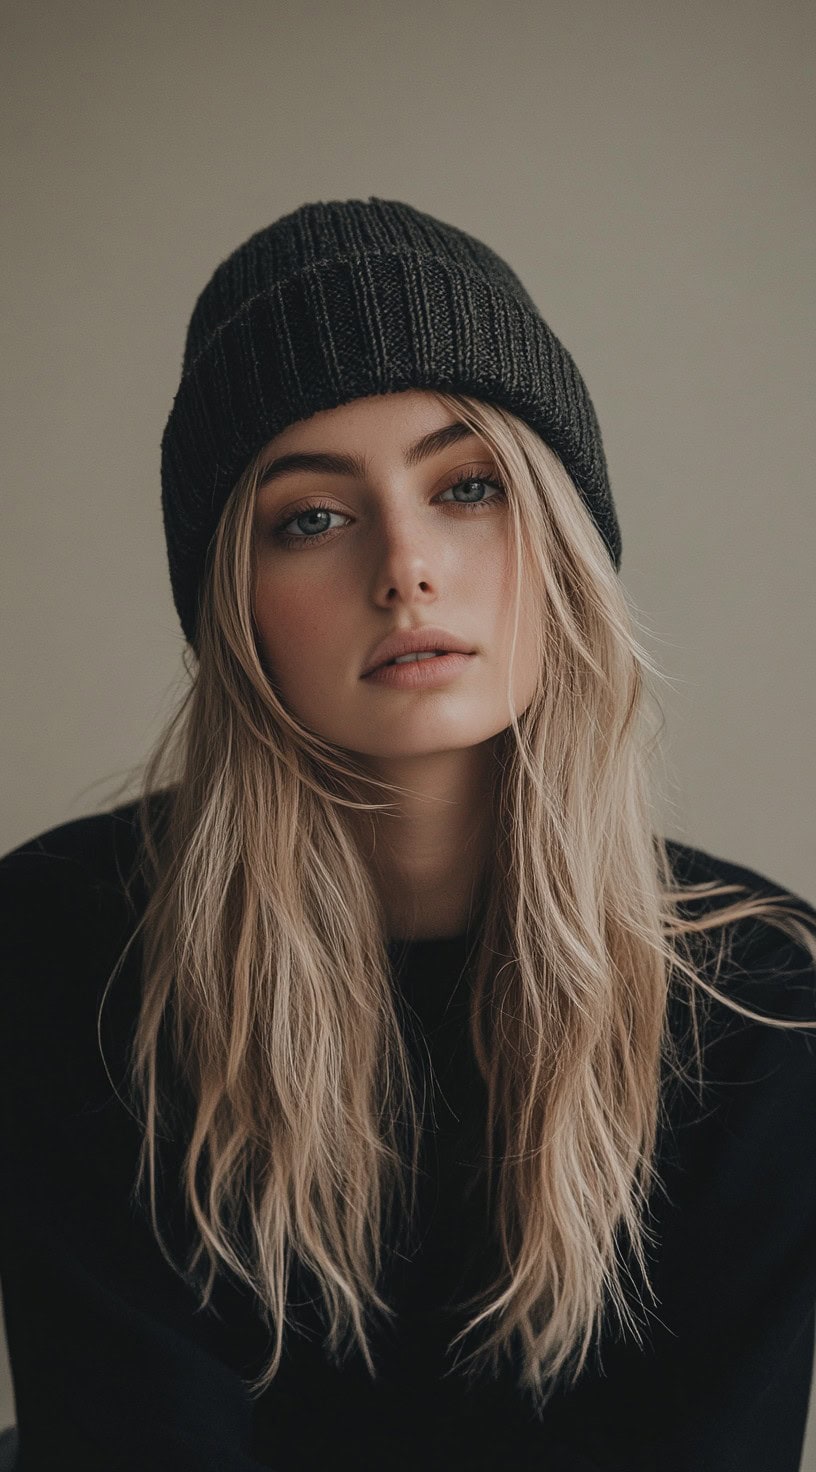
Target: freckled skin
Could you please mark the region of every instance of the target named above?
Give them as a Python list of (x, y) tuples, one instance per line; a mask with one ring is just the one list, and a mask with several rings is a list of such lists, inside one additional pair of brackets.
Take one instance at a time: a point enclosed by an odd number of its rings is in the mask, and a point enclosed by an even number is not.
[[(300, 721), (325, 739), (355, 754), (367, 771), (412, 788), (395, 816), (377, 818), (377, 850), (384, 895), (396, 925), (407, 903), (419, 908), (421, 932), (454, 933), (467, 910), (467, 895), (491, 842), (492, 739), (509, 725), (504, 694), (512, 634), (512, 533), (507, 500), (485, 485), (481, 496), (491, 505), (474, 512), (452, 502), (465, 496), (449, 489), (455, 471), (496, 477), (488, 447), (478, 438), (462, 440), (412, 468), (404, 464), (403, 448), (456, 418), (429, 393), (413, 390), (352, 401), (287, 427), (266, 446), (267, 458), (300, 450), (359, 454), (370, 462), (367, 479), (298, 470), (262, 488), (256, 509), (257, 567), (253, 601), (261, 655), (283, 703)], [(436, 688), (397, 691), (360, 679), (373, 647), (392, 630), (420, 623), (436, 624), (465, 640), (477, 653), (459, 676)], [(513, 697), (518, 715), (530, 705), (536, 676), (533, 631), (523, 604), (517, 645)], [(312, 546), (276, 543), (273, 530), (282, 520), (304, 542), (326, 527), (330, 533)], [(312, 498), (330, 507), (334, 515), (292, 521), (289, 510)]]

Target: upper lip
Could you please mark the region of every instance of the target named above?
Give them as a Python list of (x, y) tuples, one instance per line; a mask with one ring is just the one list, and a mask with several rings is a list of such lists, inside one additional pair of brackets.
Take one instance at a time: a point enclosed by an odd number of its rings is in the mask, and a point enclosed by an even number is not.
[(459, 652), (470, 654), (474, 652), (469, 644), (443, 628), (427, 625), (423, 625), (410, 630), (395, 631), (386, 637), (374, 650), (362, 673), (362, 678), (382, 665), (398, 657), (406, 654), (441, 650)]

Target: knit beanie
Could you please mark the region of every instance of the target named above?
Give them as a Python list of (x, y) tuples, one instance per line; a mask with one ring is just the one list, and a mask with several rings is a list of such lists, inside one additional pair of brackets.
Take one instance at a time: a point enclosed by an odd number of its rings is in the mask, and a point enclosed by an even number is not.
[(207, 550), (230, 492), (252, 458), (285, 426), (360, 397), (416, 389), (462, 392), (507, 408), (531, 426), (560, 457), (594, 520), (617, 570), (620, 564), (621, 542), (598, 422), (586, 386), (576, 366), (509, 265), (480, 240), (403, 202), (372, 198), (306, 204), (253, 234), (220, 264), (198, 298), (187, 331), (181, 379), (164, 432), (161, 449), (162, 510), (174, 602), (187, 640), (195, 649), (197, 609)]

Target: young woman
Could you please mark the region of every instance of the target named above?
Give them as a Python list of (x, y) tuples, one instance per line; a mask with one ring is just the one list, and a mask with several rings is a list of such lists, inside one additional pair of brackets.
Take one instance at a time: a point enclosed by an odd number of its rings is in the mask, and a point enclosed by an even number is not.
[(652, 663), (638, 641), (619, 574), (621, 542), (597, 421), (583, 379), (512, 270), (482, 242), (401, 202), (374, 199), (306, 205), (254, 235), (221, 264), (197, 301), (162, 449), (163, 509), (173, 595), (189, 648), (187, 693), (143, 770), (139, 798), (38, 835), (0, 861), (3, 1123), (2, 1275), (21, 1467), (239, 1472), (331, 1467), (796, 1472), (810, 1393), (816, 1289), (816, 909), (761, 875), (656, 833), (647, 716)]

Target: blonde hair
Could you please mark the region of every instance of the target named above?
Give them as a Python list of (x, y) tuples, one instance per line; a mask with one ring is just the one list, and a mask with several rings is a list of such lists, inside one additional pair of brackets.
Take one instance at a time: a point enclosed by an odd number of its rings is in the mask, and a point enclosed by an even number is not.
[[(144, 932), (143, 989), (128, 1075), (143, 1132), (134, 1200), (148, 1177), (151, 1225), (167, 1261), (198, 1288), (205, 1308), (221, 1263), (256, 1293), (274, 1342), (269, 1361), (248, 1388), (260, 1395), (280, 1367), (293, 1255), (315, 1274), (327, 1323), (326, 1350), (338, 1363), (356, 1346), (376, 1379), (368, 1325), (371, 1314), (394, 1315), (380, 1291), (385, 1223), (402, 1220), (409, 1243), (415, 1219), (420, 1109), (395, 1003), (384, 914), (369, 868), (352, 836), (349, 815), (391, 806), (359, 799), (366, 784), (399, 794), (302, 726), (278, 698), (263, 667), (252, 614), (253, 520), (260, 456), (236, 484), (211, 544), (200, 599), (198, 654), (186, 693), (143, 767), (138, 810), (148, 905), (125, 950)], [(695, 916), (692, 902), (740, 892), (739, 885), (677, 886), (664, 840), (655, 833), (649, 764), (656, 742), (644, 726), (649, 674), (663, 678), (637, 640), (622, 585), (572, 480), (549, 445), (512, 413), (472, 397), (439, 393), (438, 400), (487, 442), (507, 492), (515, 549), (515, 631), (524, 588), (538, 611), (539, 680), (530, 706), (517, 719), (507, 682), (508, 726), (495, 740), (497, 816), (495, 861), (480, 894), (482, 916), (472, 956), (469, 1038), (488, 1093), (484, 1133), (491, 1219), (502, 1252), (500, 1277), (462, 1306), (474, 1312), (449, 1349), (478, 1329), (487, 1331), (461, 1363), (471, 1377), (520, 1352), (518, 1381), (540, 1411), (560, 1377), (576, 1381), (608, 1309), (641, 1340), (616, 1251), (621, 1233), (654, 1301), (644, 1254), (646, 1201), (657, 1186), (656, 1141), (666, 1107), (661, 1065), (685, 1080), (680, 1052), (666, 1020), (672, 982), (686, 993), (702, 1088), (702, 1056), (694, 998), (699, 991), (768, 1026), (807, 1026), (751, 1012), (705, 980), (715, 930), (721, 934), (714, 981), (740, 921), (762, 919), (816, 952), (794, 909), (756, 894)], [(156, 1208), (157, 1143), (172, 1120), (180, 1077), (194, 1102), (182, 1186), (197, 1231), (186, 1268), (178, 1268), (164, 1243)], [(166, 1038), (171, 1068), (163, 1087), (159, 1060)]]

